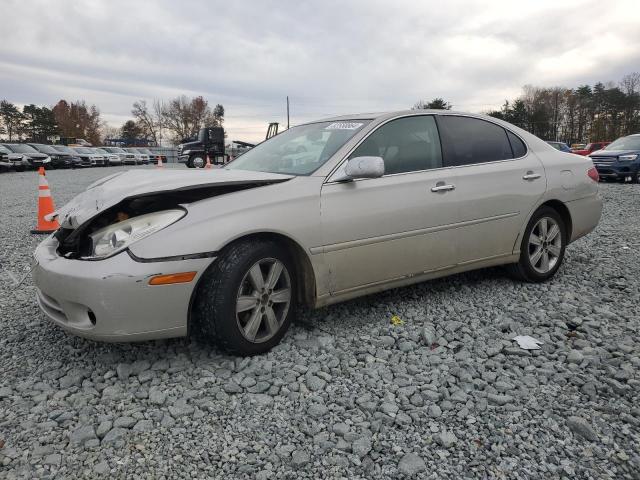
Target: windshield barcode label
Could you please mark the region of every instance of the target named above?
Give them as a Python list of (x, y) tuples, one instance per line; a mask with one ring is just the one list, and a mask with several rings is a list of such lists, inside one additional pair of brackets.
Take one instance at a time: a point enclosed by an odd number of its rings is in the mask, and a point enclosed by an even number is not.
[(345, 122), (334, 122), (326, 127), (325, 129), (328, 130), (355, 130), (359, 128), (363, 125), (363, 123)]

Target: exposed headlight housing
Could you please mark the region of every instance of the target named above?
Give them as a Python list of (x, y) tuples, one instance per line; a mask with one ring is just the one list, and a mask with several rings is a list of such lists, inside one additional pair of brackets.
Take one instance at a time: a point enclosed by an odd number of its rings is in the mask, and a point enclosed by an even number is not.
[(187, 214), (183, 209), (171, 209), (138, 216), (110, 225), (91, 234), (90, 237), (92, 241), (91, 255), (84, 258), (99, 259), (107, 258), (120, 252), (136, 242), (174, 223)]
[(631, 154), (629, 155), (622, 155), (618, 157), (620, 161), (632, 161), (637, 159), (639, 155), (635, 154)]
[(181, 152), (179, 152), (183, 155), (187, 155), (191, 153), (191, 150), (185, 150)]

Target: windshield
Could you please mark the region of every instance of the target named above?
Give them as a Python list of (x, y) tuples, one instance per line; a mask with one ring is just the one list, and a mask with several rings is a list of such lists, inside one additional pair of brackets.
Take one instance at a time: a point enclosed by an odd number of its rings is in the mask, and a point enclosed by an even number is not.
[(56, 145), (52, 147), (57, 151), (61, 152), (74, 154), (75, 153), (70, 147), (62, 145)]
[(309, 175), (323, 165), (334, 153), (367, 124), (371, 120), (353, 120), (351, 121), (323, 122), (298, 126), (285, 131), (258, 145), (230, 163), (224, 168), (296, 175)]
[(12, 152), (11, 151), (5, 147), (1, 145), (0, 146), (0, 152), (7, 154)]
[(616, 140), (604, 148), (604, 150), (640, 150), (640, 135), (634, 135), (620, 138)]
[(113, 153), (125, 153), (125, 152), (122, 148), (114, 147), (105, 148), (105, 150), (106, 150)]
[(101, 148), (94, 148), (93, 150), (98, 153), (106, 154), (111, 153)]
[(75, 151), (79, 153), (85, 154), (89, 154), (94, 153), (90, 148), (84, 147), (75, 147)]
[(39, 153), (34, 148), (28, 145), (22, 144), (10, 144), (12, 145), (7, 145), (7, 149), (8, 148), (14, 152), (21, 153)]
[(51, 146), (49, 145), (39, 144), (41, 145), (34, 146), (34, 148), (43, 153), (50, 154), (55, 154), (60, 153)]

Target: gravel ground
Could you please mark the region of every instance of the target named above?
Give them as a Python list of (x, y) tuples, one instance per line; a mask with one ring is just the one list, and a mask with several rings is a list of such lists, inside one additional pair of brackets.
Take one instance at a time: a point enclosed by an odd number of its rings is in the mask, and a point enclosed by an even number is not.
[[(37, 178), (34, 172), (0, 175), (0, 323), (0, 478), (86, 477), (145, 478), (537, 478), (640, 478), (640, 348), (637, 338), (640, 331), (640, 185), (602, 184), (606, 212), (596, 232), (568, 247), (565, 265), (553, 281), (543, 285), (519, 284), (507, 279), (500, 269), (484, 270), (396, 290), (304, 314), (280, 345), (267, 355), (245, 359), (228, 356), (197, 342), (183, 339), (127, 345), (101, 344), (69, 336), (47, 322), (36, 306), (31, 278), (14, 291), (7, 269), (16, 276), (25, 272), (38, 239), (28, 234), (34, 223)], [(49, 172), (48, 177), (56, 202), (62, 204), (92, 181), (116, 169)], [(531, 353), (518, 348), (511, 338), (518, 334), (534, 336), (544, 342), (542, 349)], [(394, 326), (389, 319), (397, 314), (405, 323)]]

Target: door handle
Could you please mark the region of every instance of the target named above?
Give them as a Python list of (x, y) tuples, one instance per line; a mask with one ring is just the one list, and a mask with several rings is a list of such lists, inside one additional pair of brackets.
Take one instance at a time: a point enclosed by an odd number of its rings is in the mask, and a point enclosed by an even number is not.
[(534, 171), (528, 171), (522, 178), (525, 180), (533, 180), (537, 179), (541, 177), (541, 175), (533, 172)]
[(455, 190), (455, 185), (451, 184), (444, 184), (444, 182), (437, 182), (439, 183), (435, 186), (431, 188), (431, 192), (437, 192), (450, 191)]

